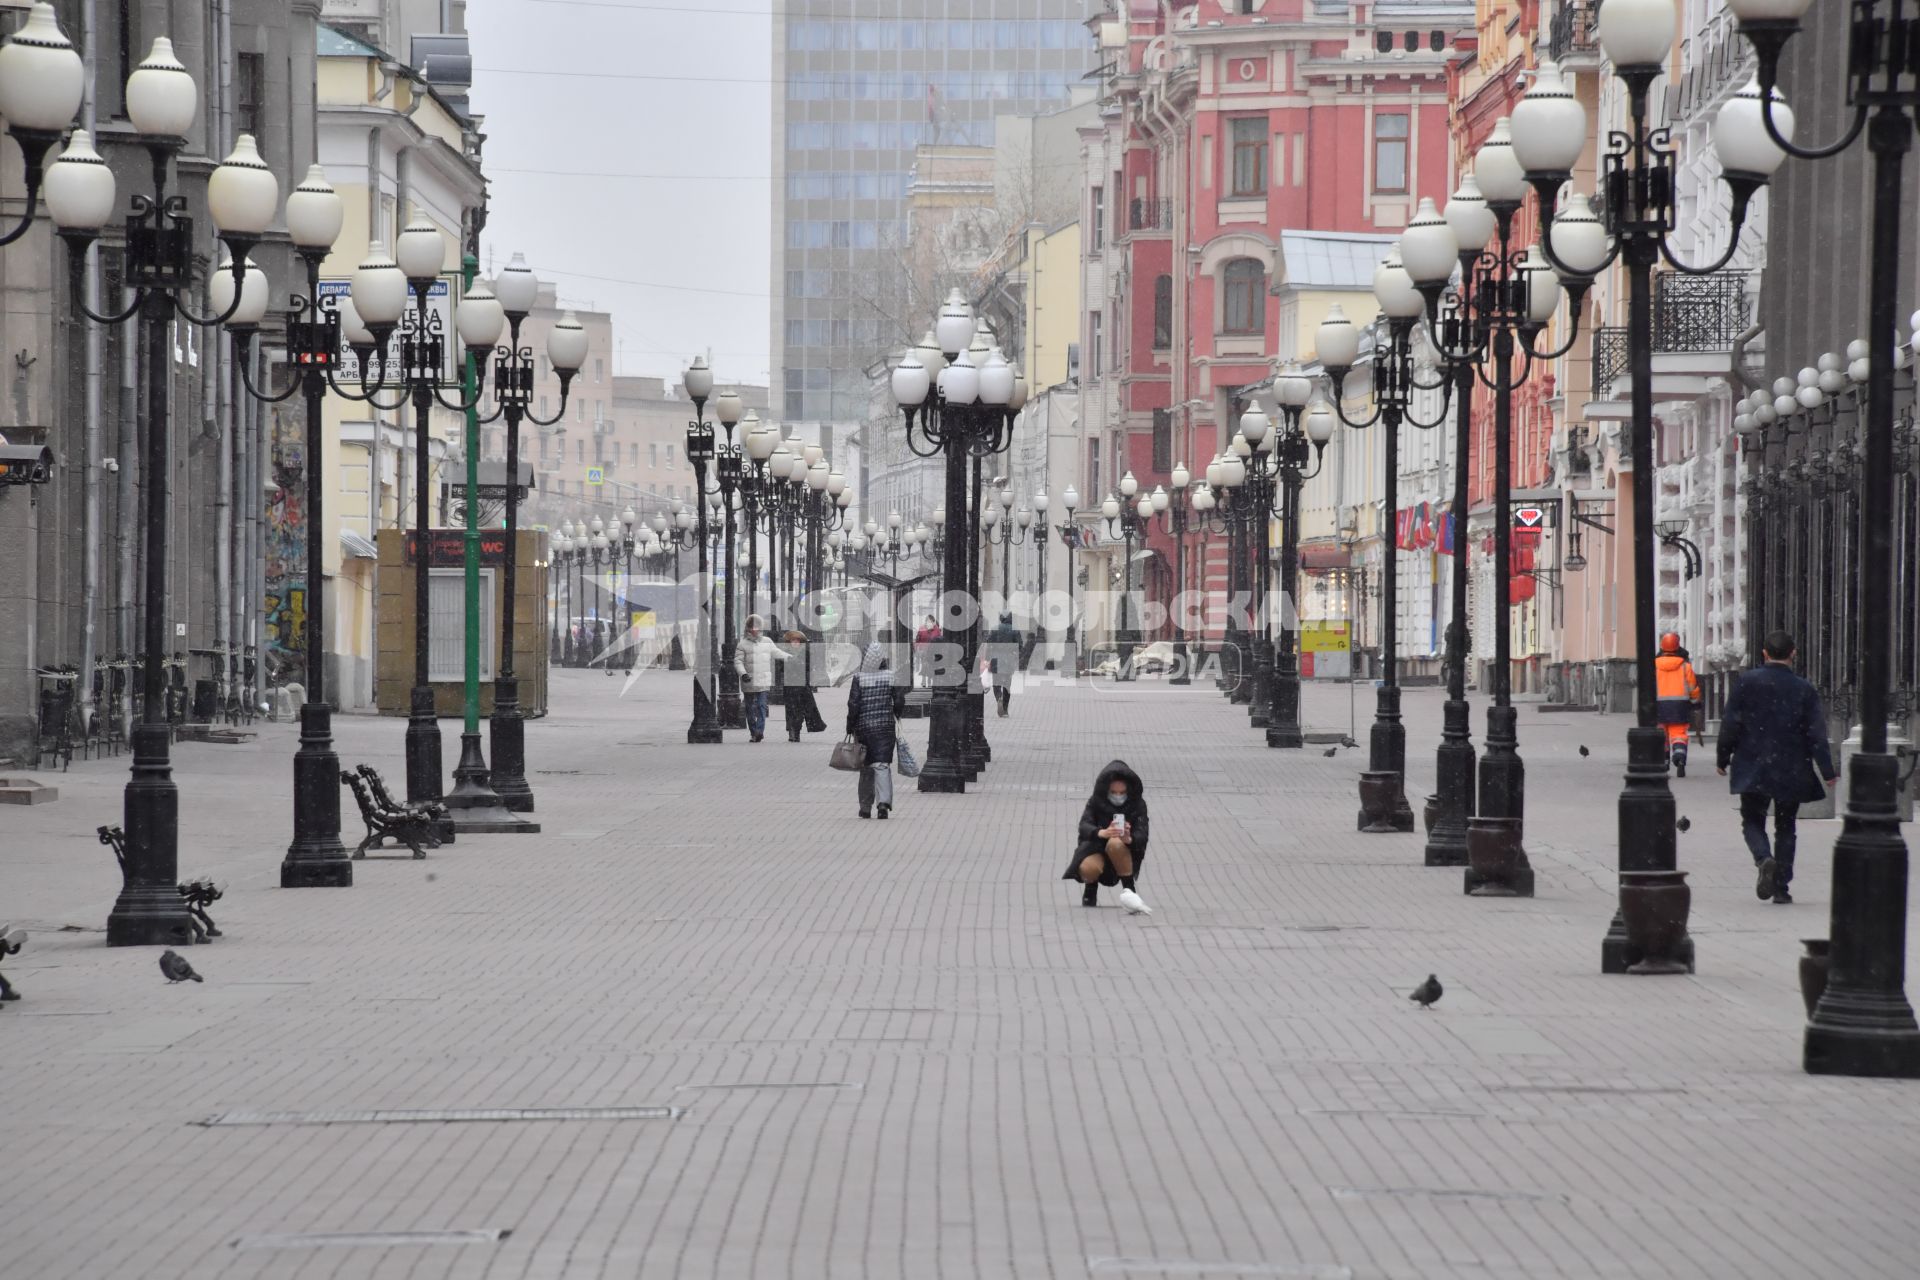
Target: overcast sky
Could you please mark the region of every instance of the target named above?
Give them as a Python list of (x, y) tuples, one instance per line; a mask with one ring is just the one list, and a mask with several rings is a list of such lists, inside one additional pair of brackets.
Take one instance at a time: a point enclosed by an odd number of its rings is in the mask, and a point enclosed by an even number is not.
[(492, 191), (482, 270), (497, 270), (515, 250), (568, 301), (612, 312), (619, 373), (676, 376), (692, 354), (710, 349), (719, 377), (764, 385), (769, 370), (770, 75), (768, 0), (482, 0), (467, 9), (474, 61), (473, 108), (485, 116), (485, 169)]

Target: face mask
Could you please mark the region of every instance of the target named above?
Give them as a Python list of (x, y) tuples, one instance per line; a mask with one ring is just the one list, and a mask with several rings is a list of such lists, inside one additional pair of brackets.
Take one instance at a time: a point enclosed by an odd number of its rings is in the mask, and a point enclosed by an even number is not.
[(1127, 793), (1123, 792), (1110, 792), (1108, 797), (1111, 805), (1116, 808), (1120, 808), (1125, 806), (1128, 798)]

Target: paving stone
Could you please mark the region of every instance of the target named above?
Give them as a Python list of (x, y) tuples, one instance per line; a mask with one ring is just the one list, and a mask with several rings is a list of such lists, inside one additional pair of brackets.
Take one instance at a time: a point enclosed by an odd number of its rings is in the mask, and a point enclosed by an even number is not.
[[(0, 846), (0, 912), (35, 935), (6, 969), (26, 997), (0, 1014), (0, 1129), (10, 1171), (3, 1273), (27, 1277), (1264, 1277), (1909, 1277), (1920, 1242), (1920, 1086), (1807, 1077), (1799, 1071), (1798, 938), (1826, 935), (1831, 822), (1804, 824), (1796, 907), (1757, 903), (1725, 784), (1706, 770), (1678, 783), (1700, 973), (1675, 979), (1602, 977), (1625, 720), (1521, 713), (1536, 899), (1465, 899), (1457, 872), (1421, 866), (1421, 836), (1353, 832), (1364, 750), (1276, 752), (1211, 690), (1143, 683), (1023, 687), (1010, 720), (988, 719), (995, 760), (965, 796), (922, 796), (903, 781), (890, 822), (857, 820), (851, 778), (826, 769), (833, 734), (688, 748), (685, 678), (560, 672), (526, 747), (544, 835), (463, 839), (427, 858), (360, 862), (352, 890), (278, 890), (297, 729), (265, 723), (245, 746), (178, 745), (183, 873), (225, 880), (221, 940), (192, 954), (205, 985), (166, 986), (147, 951), (103, 946), (118, 873), (92, 828), (118, 819), (126, 759), (74, 762), (59, 804), (8, 810)], [(1083, 910), (1059, 871), (1093, 774), (1118, 754), (1145, 777), (1155, 833), (1140, 885), (1154, 916)], [(400, 720), (336, 717), (343, 758), (402, 776)], [(1440, 695), (1406, 695), (1415, 806), (1431, 778)], [(1310, 728), (1348, 730), (1345, 687), (1308, 687)], [(557, 1108), (566, 1118), (475, 1121), (474, 1110)], [(1431, 970), (1448, 990), (1431, 1012), (1404, 997)], [(288, 1112), (309, 1122), (203, 1125), (211, 1116)], [(367, 1113), (453, 1111), (443, 1124)], [(924, 757), (926, 720), (904, 729)]]

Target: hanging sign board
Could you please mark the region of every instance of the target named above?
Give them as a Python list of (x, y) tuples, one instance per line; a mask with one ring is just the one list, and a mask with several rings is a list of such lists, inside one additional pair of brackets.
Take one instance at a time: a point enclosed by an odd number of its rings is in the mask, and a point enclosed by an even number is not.
[[(449, 385), (458, 385), (460, 375), (457, 360), (464, 351), (453, 326), (453, 299), (450, 279), (442, 276), (428, 290), (426, 318), (427, 331), (442, 338), (441, 378)], [(407, 306), (388, 345), (388, 357), (394, 361), (395, 375), (399, 370), (399, 343), (419, 331), (421, 318), (417, 302), (409, 288)], [(340, 300), (350, 297), (351, 281), (342, 279), (323, 280), (319, 284), (319, 302), (324, 311), (337, 309)], [(346, 341), (343, 330), (336, 377), (342, 382), (361, 382), (362, 374), (357, 357)]]

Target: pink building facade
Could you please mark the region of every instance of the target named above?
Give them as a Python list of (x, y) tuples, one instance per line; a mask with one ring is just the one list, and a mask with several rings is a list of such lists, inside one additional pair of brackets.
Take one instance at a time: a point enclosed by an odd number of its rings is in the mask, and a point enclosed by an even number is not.
[[(1086, 173), (1081, 379), (1088, 445), (1079, 487), (1090, 510), (1131, 471), (1144, 493), (1168, 484), (1175, 464), (1185, 463), (1198, 482), (1245, 405), (1240, 392), (1271, 377), (1278, 360), (1313, 357), (1314, 326), (1281, 305), (1272, 286), (1287, 275), (1280, 251), (1282, 230), (1397, 234), (1423, 196), (1443, 200), (1452, 180), (1446, 66), (1473, 49), (1474, 7), (1466, 3), (1317, 3), (1313, 0), (1208, 0), (1177, 7), (1146, 0), (1113, 0), (1110, 13), (1092, 21), (1106, 68), (1100, 125), (1084, 130)], [(1155, 530), (1126, 578), (1150, 600), (1169, 600), (1180, 578), (1173, 539)], [(1225, 591), (1224, 551), (1188, 535), (1184, 579), (1188, 590)]]

